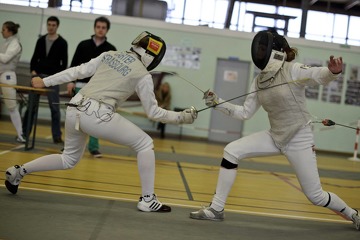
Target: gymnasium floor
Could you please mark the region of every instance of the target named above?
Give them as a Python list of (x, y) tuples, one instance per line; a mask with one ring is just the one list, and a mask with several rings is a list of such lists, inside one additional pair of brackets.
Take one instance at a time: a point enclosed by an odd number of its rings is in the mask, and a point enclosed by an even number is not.
[[(134, 152), (127, 148), (104, 141), (100, 141), (103, 158), (99, 159), (94, 158), (86, 151), (84, 157), (73, 170), (32, 173), (24, 178), (16, 195), (10, 194), (3, 185), (5, 169), (15, 164), (22, 164), (43, 155), (58, 153), (63, 146), (52, 144), (50, 127), (43, 125), (38, 125), (35, 149), (30, 151), (24, 151), (24, 145), (16, 144), (13, 127), (9, 121), (1, 120), (0, 128), (0, 239), (8, 240), (23, 239), (107, 239), (242, 239), (246, 240), (267, 239), (273, 240), (286, 239), (330, 239), (360, 239), (360, 234), (351, 223), (328, 209), (313, 206), (300, 191), (299, 185), (286, 159), (281, 156), (261, 158), (245, 159), (239, 166), (238, 175), (229, 197), (225, 212), (226, 216), (223, 222), (202, 221), (189, 219), (189, 212), (209, 204), (215, 189), (220, 161), (224, 145), (200, 141), (173, 138), (161, 139), (154, 136), (156, 156), (156, 175), (155, 190), (160, 200), (173, 207), (172, 213), (144, 213), (137, 210), (136, 205), (140, 192), (140, 184)], [(319, 171), (324, 189), (339, 194), (350, 206), (360, 210), (360, 162), (349, 161), (347, 155), (318, 153)]]

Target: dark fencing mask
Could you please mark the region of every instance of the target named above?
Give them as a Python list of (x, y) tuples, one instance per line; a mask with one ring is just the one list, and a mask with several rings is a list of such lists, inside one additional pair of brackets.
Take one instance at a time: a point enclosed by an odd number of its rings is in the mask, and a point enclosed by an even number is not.
[(251, 49), (252, 59), (254, 63), (259, 69), (264, 70), (270, 60), (273, 50), (280, 52), (284, 52), (285, 49), (290, 47), (289, 46), (285, 38), (277, 33), (275, 30), (265, 30), (257, 33), (253, 39)]

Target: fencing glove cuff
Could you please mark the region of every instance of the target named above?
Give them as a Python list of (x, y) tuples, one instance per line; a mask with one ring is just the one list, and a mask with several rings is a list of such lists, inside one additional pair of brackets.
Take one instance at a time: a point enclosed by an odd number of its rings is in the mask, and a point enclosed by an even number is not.
[(218, 99), (219, 103), (216, 105), (215, 106), (215, 110), (218, 110), (222, 112), (227, 115), (232, 116), (234, 115), (235, 107), (235, 105), (231, 103), (227, 102), (224, 102), (224, 100), (220, 98)]

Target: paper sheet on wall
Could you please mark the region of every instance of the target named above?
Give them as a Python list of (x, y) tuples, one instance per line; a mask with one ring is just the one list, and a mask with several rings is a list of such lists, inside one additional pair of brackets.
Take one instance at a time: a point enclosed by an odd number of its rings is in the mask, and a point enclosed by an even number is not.
[(161, 63), (161, 65), (168, 66), (184, 68), (193, 69), (200, 69), (200, 62), (201, 48), (195, 47), (177, 46), (171, 45), (167, 47), (166, 53)]

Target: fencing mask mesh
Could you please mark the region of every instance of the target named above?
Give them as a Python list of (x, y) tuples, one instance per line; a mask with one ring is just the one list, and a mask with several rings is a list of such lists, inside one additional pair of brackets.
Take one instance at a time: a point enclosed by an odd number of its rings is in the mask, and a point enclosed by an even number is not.
[(275, 30), (271, 29), (270, 30), (266, 30), (258, 32), (253, 39), (251, 49), (252, 59), (254, 63), (259, 69), (263, 70), (267, 65), (271, 57), (273, 50), (280, 52), (284, 52), (285, 49), (289, 48), (289, 45), (285, 38), (277, 33)]
[(255, 36), (252, 42), (251, 49), (252, 59), (254, 63), (259, 69), (263, 70), (266, 66), (270, 58), (272, 51), (273, 41), (273, 37), (271, 33), (267, 31), (259, 31)]

